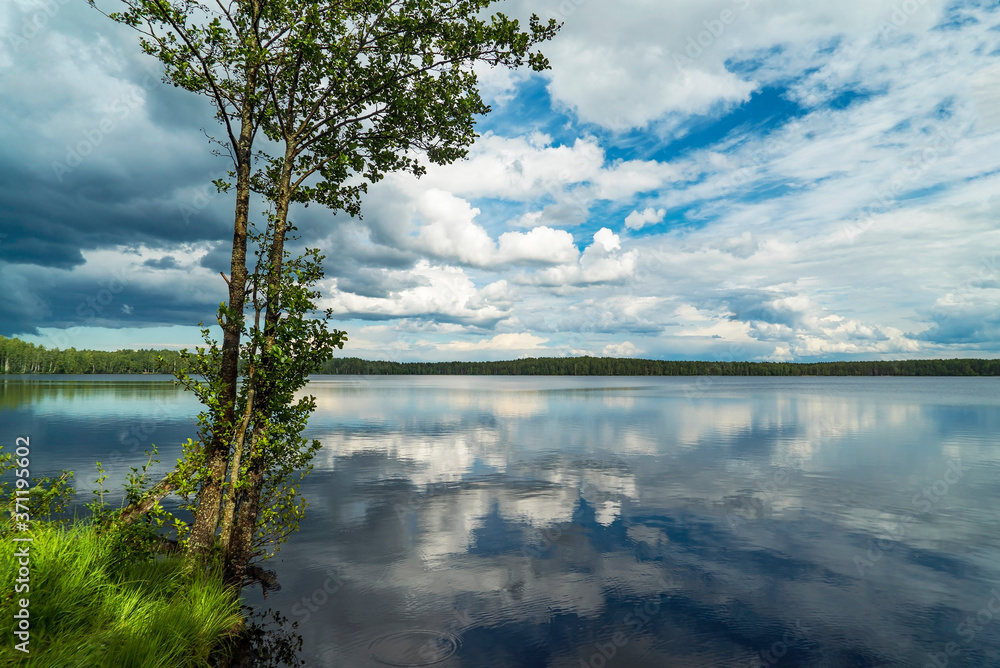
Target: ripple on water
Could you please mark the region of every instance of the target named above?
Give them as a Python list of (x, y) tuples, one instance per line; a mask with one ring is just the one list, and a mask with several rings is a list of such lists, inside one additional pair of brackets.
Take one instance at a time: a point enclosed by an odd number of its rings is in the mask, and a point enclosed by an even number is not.
[(373, 640), (369, 647), (372, 656), (381, 663), (392, 666), (416, 667), (436, 664), (452, 656), (460, 647), (460, 638), (449, 633), (430, 630), (417, 629), (383, 635)]

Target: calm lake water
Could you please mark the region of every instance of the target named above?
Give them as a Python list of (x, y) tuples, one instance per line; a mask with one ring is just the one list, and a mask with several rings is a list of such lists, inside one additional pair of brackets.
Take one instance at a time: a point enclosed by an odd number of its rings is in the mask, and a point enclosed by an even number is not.
[[(278, 611), (296, 624), (305, 666), (384, 666), (600, 668), (614, 666), (1000, 666), (1000, 378), (640, 378), (324, 377), (308, 385), (319, 405), (308, 432), (325, 444), (303, 489), (311, 505), (302, 528), (271, 563), (282, 589), (263, 600), (259, 589), (247, 592), (247, 601)], [(89, 500), (95, 461), (101, 460), (118, 486), (150, 442), (160, 446), (163, 472), (179, 453), (179, 443), (193, 435), (197, 401), (161, 378), (68, 377), (28, 380), (0, 377), (3, 446), (10, 452), (17, 434), (31, 437), (33, 474), (75, 469), (81, 502)]]

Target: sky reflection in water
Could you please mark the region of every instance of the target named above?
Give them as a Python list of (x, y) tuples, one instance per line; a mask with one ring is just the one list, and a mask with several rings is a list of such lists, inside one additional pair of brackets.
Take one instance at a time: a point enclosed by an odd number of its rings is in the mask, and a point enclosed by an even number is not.
[[(304, 488), (311, 505), (304, 526), (274, 562), (282, 588), (265, 602), (298, 623), (308, 666), (378, 666), (386, 663), (495, 668), (510, 666), (1000, 666), (1000, 448), (1000, 383), (997, 379), (561, 378), (354, 377), (316, 380), (308, 387), (320, 406), (308, 430), (325, 445)], [(77, 469), (80, 489), (87, 492), (94, 460), (117, 457), (113, 480), (142, 457), (130, 449), (139, 438), (159, 444), (165, 462), (177, 457), (178, 443), (192, 434), (197, 403), (166, 383), (105, 381), (3, 384), (3, 420), (14, 431), (30, 433), (43, 467)]]

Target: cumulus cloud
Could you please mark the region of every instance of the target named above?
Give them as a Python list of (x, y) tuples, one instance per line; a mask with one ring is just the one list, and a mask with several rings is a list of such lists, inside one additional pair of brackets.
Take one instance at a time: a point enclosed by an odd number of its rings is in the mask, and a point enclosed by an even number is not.
[(543, 226), (535, 227), (527, 232), (513, 231), (503, 233), (496, 243), (475, 219), (480, 211), (471, 207), (468, 202), (449, 193), (432, 188), (418, 199), (416, 209), (420, 222), (417, 248), (434, 256), (480, 267), (522, 263), (557, 264), (575, 261), (579, 254), (571, 233)]
[(541, 226), (524, 233), (516, 231), (506, 232), (500, 236), (496, 259), (497, 263), (536, 262), (546, 264), (562, 264), (574, 262), (579, 255), (572, 236), (569, 232)]
[(971, 344), (975, 347), (979, 347), (983, 344), (991, 344), (1000, 339), (1000, 288), (986, 288), (975, 291), (975, 301), (970, 300), (968, 295), (948, 294), (937, 300), (929, 316), (931, 323), (927, 329), (914, 335), (920, 340), (938, 344)]
[(602, 351), (602, 356), (613, 357), (635, 357), (638, 353), (638, 348), (628, 340), (619, 344), (610, 344), (605, 346)]
[(438, 188), (463, 197), (496, 197), (519, 201), (533, 201), (542, 196), (556, 194), (567, 186), (592, 181), (601, 174), (605, 161), (605, 152), (594, 137), (579, 137), (569, 144), (555, 144), (553, 137), (537, 132), (523, 137), (504, 137), (488, 132), (476, 142), (466, 159), (448, 165), (431, 167), (419, 181), (402, 175), (392, 180), (398, 187), (413, 191)]
[(419, 229), (418, 239), (420, 249), (437, 257), (454, 258), (461, 262), (476, 265), (487, 265), (495, 252), (494, 243), (486, 231), (474, 222), (474, 218), (479, 214), (479, 210), (471, 207), (468, 202), (449, 193), (432, 188), (417, 199), (416, 213), (424, 222)]
[(663, 221), (666, 211), (664, 208), (656, 209), (650, 207), (641, 212), (636, 210), (629, 214), (625, 220), (625, 227), (634, 230), (638, 230), (648, 225), (659, 223)]
[(512, 306), (512, 301), (506, 280), (496, 281), (479, 289), (460, 267), (432, 265), (428, 260), (421, 260), (412, 270), (383, 270), (391, 279), (418, 284), (391, 293), (385, 297), (367, 297), (337, 290), (336, 280), (331, 288), (332, 295), (323, 302), (323, 306), (331, 308), (341, 317), (392, 318), (413, 317), (432, 318), (447, 322), (457, 322), (479, 326), (491, 326), (508, 315)]
[(634, 272), (639, 254), (635, 249), (622, 253), (620, 237), (607, 228), (601, 228), (593, 237), (593, 243), (584, 250), (577, 263), (558, 266), (540, 271), (532, 276), (525, 278), (525, 282), (550, 286), (578, 286), (591, 284), (619, 282), (631, 276)]

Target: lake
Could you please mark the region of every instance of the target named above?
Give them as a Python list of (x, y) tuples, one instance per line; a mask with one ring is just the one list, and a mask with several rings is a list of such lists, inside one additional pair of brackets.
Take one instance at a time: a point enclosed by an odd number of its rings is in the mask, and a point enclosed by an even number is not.
[[(1000, 378), (903, 378), (367, 377), (316, 377), (308, 387), (319, 403), (307, 433), (324, 444), (302, 489), (311, 504), (302, 527), (272, 562), (282, 589), (263, 599), (259, 589), (247, 590), (246, 601), (281, 612), (303, 642), (296, 656), (308, 666), (384, 666), (601, 668), (615, 666), (1000, 666)], [(11, 452), (16, 434), (31, 436), (33, 475), (75, 469), (80, 502), (89, 500), (98, 459), (117, 488), (151, 442), (160, 446), (163, 473), (195, 430), (196, 400), (161, 377), (0, 377), (3, 446)]]

